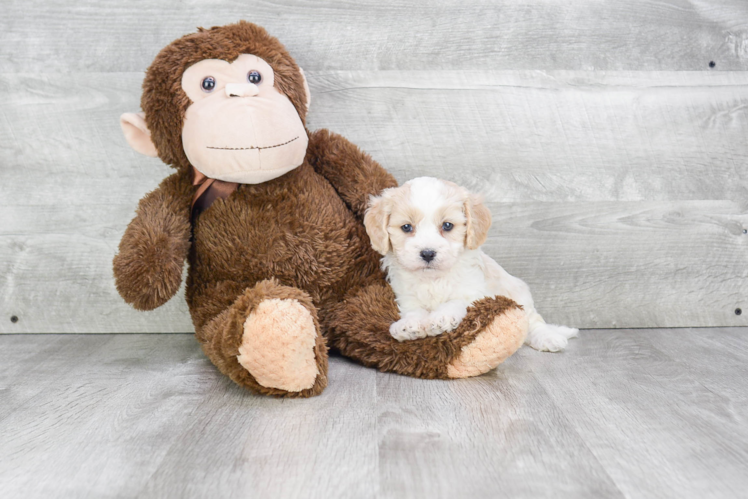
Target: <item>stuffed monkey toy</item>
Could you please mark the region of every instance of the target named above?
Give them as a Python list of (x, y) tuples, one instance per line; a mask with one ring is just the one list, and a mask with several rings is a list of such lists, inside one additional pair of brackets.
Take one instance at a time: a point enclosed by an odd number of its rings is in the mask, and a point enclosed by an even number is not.
[[(114, 263), (115, 286), (124, 300), (138, 310), (154, 310), (175, 295), (181, 284), (184, 261), (188, 262), (186, 297), (198, 341), (214, 365), (239, 385), (261, 394), (292, 397), (316, 396), (327, 386), (328, 346), (369, 367), (421, 378), (460, 378), (478, 375), (493, 369), (521, 346), (527, 331), (527, 319), (521, 307), (503, 296), (476, 301), (457, 330), (437, 336), (400, 343), (389, 335), (389, 325), (400, 318), (394, 296), (380, 267), (380, 255), (372, 249), (362, 221), (370, 197), (396, 185), (395, 179), (376, 162), (343, 137), (323, 129), (309, 133), (304, 123), (311, 99), (304, 74), (280, 42), (254, 23), (242, 22), (186, 35), (162, 49), (146, 72), (141, 103), (143, 113), (125, 113), (120, 120), (127, 142), (138, 152), (161, 159), (176, 171), (142, 199), (123, 236)], [(485, 242), (487, 228), (468, 228), (473, 237)]]

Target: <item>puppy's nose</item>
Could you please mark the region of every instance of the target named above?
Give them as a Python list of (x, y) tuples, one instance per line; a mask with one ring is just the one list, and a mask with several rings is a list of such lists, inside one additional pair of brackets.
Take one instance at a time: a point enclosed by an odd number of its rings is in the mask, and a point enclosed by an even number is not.
[(430, 263), (435, 257), (437, 252), (433, 250), (429, 249), (425, 249), (420, 252), (421, 259), (422, 258), (425, 262)]

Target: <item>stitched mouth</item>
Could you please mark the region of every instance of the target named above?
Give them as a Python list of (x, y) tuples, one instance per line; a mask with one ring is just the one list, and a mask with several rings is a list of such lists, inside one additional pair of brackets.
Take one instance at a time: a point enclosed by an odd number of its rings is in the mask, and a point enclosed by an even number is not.
[(296, 135), (296, 137), (286, 142), (270, 146), (260, 147), (255, 146), (234, 148), (228, 147), (215, 147), (207, 146), (207, 149), (226, 150), (257, 150), (270, 149), (280, 147), (288, 144), (298, 139), (300, 137)]

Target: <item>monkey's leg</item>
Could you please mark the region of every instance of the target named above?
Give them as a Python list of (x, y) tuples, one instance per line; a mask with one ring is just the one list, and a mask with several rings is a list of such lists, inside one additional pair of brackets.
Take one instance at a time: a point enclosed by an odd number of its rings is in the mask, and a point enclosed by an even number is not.
[(525, 313), (516, 303), (505, 297), (498, 297), (481, 299), (469, 307), (466, 316), (456, 330), (436, 336), (401, 342), (393, 338), (389, 332), (389, 326), (400, 318), (391, 288), (383, 283), (375, 283), (355, 291), (342, 302), (333, 307), (325, 318), (332, 346), (340, 350), (342, 354), (364, 364), (378, 369), (421, 378), (463, 378), (483, 374), (498, 366), (522, 345), (528, 330), (528, 321)]
[(274, 279), (258, 282), (254, 287), (248, 288), (229, 307), (198, 329), (197, 334), (205, 353), (220, 371), (240, 385), (262, 394), (290, 397), (308, 397), (320, 394), (327, 385), (327, 348), (319, 328), (316, 309), (307, 293), (296, 288), (281, 285)]

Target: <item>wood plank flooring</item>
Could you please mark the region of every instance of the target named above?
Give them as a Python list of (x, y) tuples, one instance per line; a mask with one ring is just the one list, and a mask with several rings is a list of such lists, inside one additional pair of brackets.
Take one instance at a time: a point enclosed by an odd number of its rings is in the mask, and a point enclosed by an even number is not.
[(539, 353), (525, 347), (495, 371), (479, 378), (457, 381), (427, 381), (376, 372), (339, 357), (331, 359), (329, 387), (322, 396), (307, 400), (281, 400), (249, 395), (216, 372), (191, 335), (0, 335), (0, 497), (490, 497), (744, 497), (748, 495), (748, 391), (744, 382), (748, 373), (748, 328), (711, 329), (587, 330), (561, 354)]

